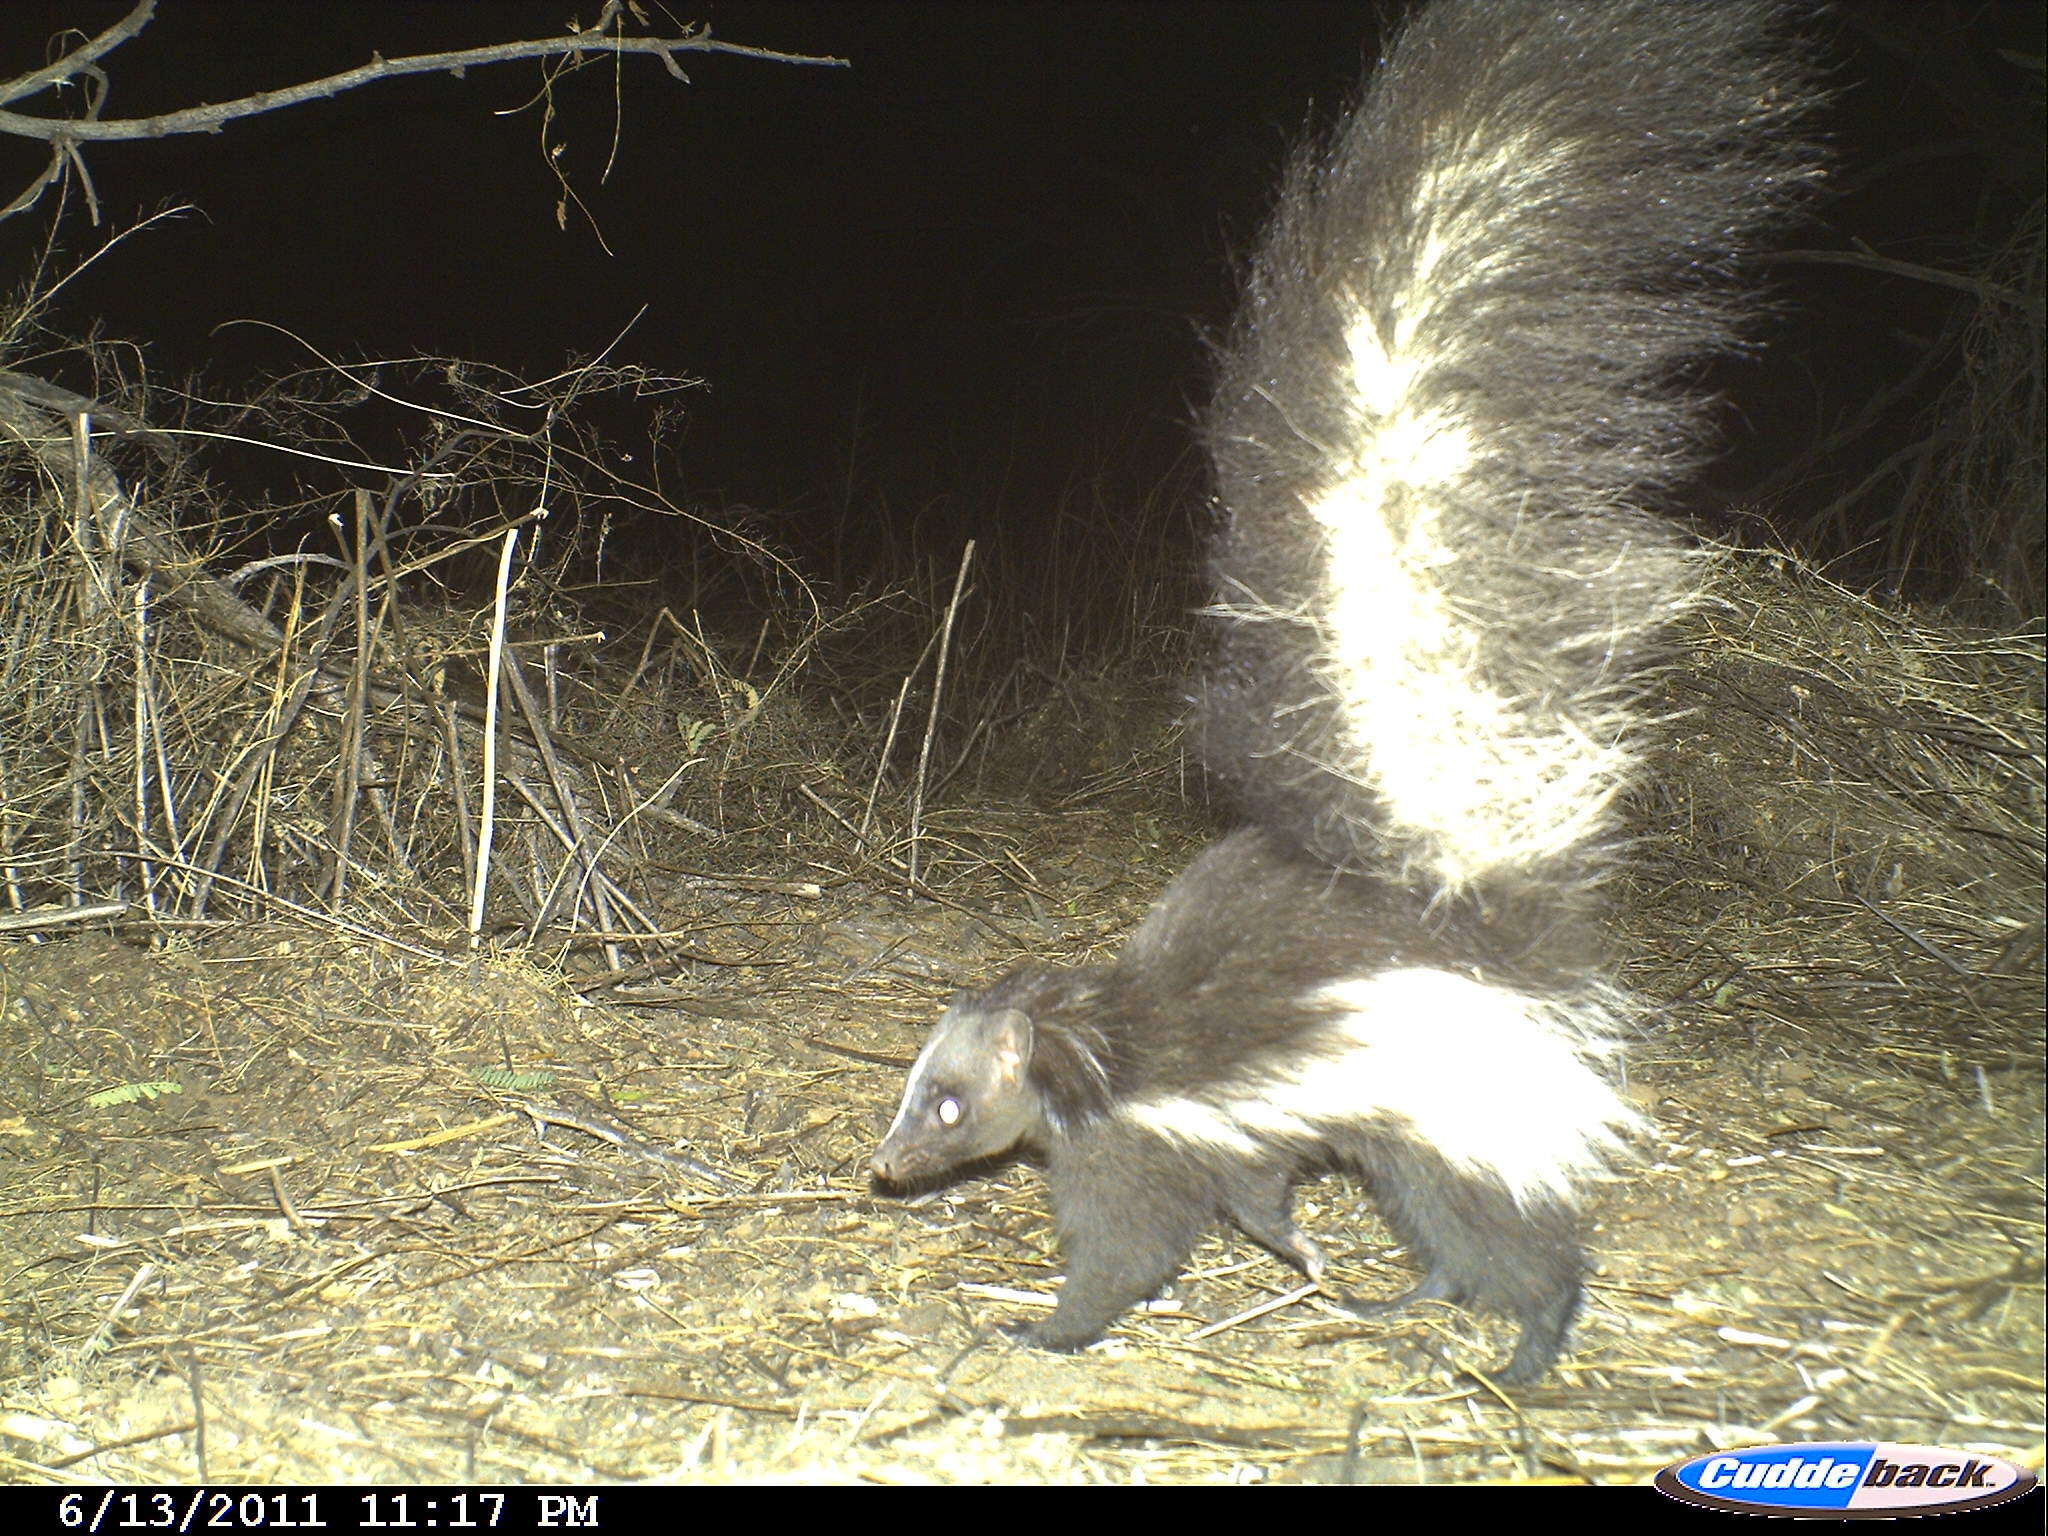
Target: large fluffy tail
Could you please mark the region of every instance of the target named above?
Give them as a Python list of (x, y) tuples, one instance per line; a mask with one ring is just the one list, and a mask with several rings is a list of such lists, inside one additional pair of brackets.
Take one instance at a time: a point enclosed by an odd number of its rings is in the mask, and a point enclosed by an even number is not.
[(1698, 461), (1706, 404), (1688, 366), (1737, 342), (1758, 306), (1734, 270), (1751, 241), (1817, 173), (1818, 156), (1798, 127), (1817, 94), (1791, 54), (1773, 45), (1779, 8), (1743, 0), (1438, 0), (1407, 26), (1328, 147), (1298, 158), (1255, 262), (1208, 424), (1227, 521), (1213, 553), (1223, 634), (1198, 713), (1206, 762), (1244, 797), (1254, 819), (1340, 864), (1367, 865), (1441, 893), (1588, 886), (1599, 877), (1615, 800), (1637, 768), (1630, 737), (1641, 673), (1664, 623), (1695, 599), (1694, 562), (1676, 531), (1645, 508)]

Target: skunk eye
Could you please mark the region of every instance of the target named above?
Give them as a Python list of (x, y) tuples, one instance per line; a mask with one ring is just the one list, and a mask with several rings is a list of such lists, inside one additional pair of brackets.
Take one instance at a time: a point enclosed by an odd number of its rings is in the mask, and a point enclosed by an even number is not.
[(964, 1110), (961, 1101), (956, 1097), (948, 1096), (940, 1100), (936, 1108), (936, 1117), (941, 1124), (949, 1128), (956, 1126), (964, 1116)]

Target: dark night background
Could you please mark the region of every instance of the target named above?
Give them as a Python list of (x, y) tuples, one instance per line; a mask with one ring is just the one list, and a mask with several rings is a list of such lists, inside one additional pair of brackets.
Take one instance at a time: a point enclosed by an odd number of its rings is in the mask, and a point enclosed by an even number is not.
[[(139, 339), (158, 379), (197, 373), (219, 394), (310, 359), (283, 334), (222, 322), (260, 318), (344, 359), (458, 353), (540, 376), (604, 348), (643, 305), (648, 311), (613, 356), (700, 378), (676, 459), (688, 497), (772, 508), (790, 545), (842, 576), (887, 576), (975, 537), (1013, 560), (1094, 537), (1071, 519), (1129, 519), (1118, 538), (1184, 567), (1204, 489), (1187, 424), (1205, 385), (1201, 329), (1220, 324), (1288, 147), (1340, 109), (1376, 46), (1374, 7), (1348, 4), (922, 5), (718, 0), (653, 19), (660, 34), (703, 19), (726, 41), (850, 60), (845, 70), (686, 54), (687, 86), (639, 56), (564, 81), (545, 137), (587, 209), (558, 228), (531, 61), (400, 80), (231, 125), (222, 134), (89, 147), (103, 230), (70, 210), (61, 239), (73, 253), (160, 204), (191, 201), (205, 211), (126, 242), (66, 290), (55, 326)], [(1818, 24), (1835, 89), (1840, 198), (1790, 244), (1838, 250), (1854, 240), (1904, 261), (1967, 269), (1981, 234), (2040, 192), (2038, 69), (2030, 107), (1992, 50), (2040, 53), (2041, 6), (2012, 4), (1852, 8)], [(367, 60), (560, 32), (567, 3), (217, 3), (165, 0), (147, 32), (109, 58), (107, 117), (143, 115), (322, 76)], [(1729, 368), (1731, 453), (1702, 502), (1741, 493), (1907, 368), (1954, 294), (1849, 267), (1774, 270), (1801, 312), (1766, 356)], [(0, 20), (0, 71), (33, 68), (63, 26), (99, 31), (128, 8), (95, 0), (16, 0)], [(0, 225), (0, 269), (18, 283), (49, 221), (43, 209)], [(9, 194), (43, 164), (40, 146), (0, 140)], [(1848, 484), (1888, 446), (1882, 425), (1826, 473)], [(1812, 482), (1773, 487), (1785, 505), (1827, 494)], [(1966, 64), (1988, 88), (1959, 91)], [(52, 111), (48, 93), (15, 106)]]

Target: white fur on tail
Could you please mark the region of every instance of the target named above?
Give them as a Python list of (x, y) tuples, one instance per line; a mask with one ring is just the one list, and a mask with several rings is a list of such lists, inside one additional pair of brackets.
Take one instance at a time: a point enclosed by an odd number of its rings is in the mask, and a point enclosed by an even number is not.
[(1298, 159), (1256, 258), (1208, 423), (1227, 522), (1214, 552), (1223, 636), (1204, 700), (1204, 757), (1262, 825), (1285, 830), (1322, 856), (1444, 894), (1537, 888), (1562, 894), (1598, 883), (1613, 839), (1614, 801), (1637, 776), (1641, 683), (1670, 620), (1695, 602), (1701, 570), (1676, 528), (1653, 510), (1699, 460), (1711, 432), (1697, 361), (1737, 345), (1761, 308), (1734, 273), (1745, 250), (1819, 172), (1796, 121), (1815, 99), (1795, 60), (1773, 43), (1782, 13), (1744, 0), (1614, 0), (1608, 4), (1441, 0), (1417, 15), (1326, 148)]
[[(1413, 836), (1431, 850), (1434, 881), (1447, 890), (1464, 890), (1497, 869), (1540, 866), (1596, 840), (1605, 829), (1609, 804), (1634, 773), (1635, 755), (1623, 743), (1633, 717), (1625, 707), (1517, 694), (1498, 685), (1481, 662), (1480, 641), (1512, 617), (1488, 611), (1446, 583), (1448, 541), (1439, 524), (1437, 503), (1476, 476), (1473, 429), (1453, 411), (1420, 405), (1407, 394), (1415, 373), (1362, 316), (1348, 334), (1361, 416), (1377, 418), (1338, 484), (1306, 507), (1326, 531), (1323, 634), (1327, 681), (1341, 699), (1342, 756), (1325, 767), (1367, 784), (1390, 810), (1390, 829)], [(1406, 514), (1396, 527), (1383, 514), (1389, 506)], [(1616, 650), (1625, 650), (1640, 637), (1616, 635)]]

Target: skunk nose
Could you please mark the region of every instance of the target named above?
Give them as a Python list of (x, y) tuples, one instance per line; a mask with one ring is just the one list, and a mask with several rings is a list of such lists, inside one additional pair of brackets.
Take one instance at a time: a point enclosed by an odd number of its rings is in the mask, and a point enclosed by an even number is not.
[(894, 1134), (887, 1136), (871, 1157), (869, 1164), (870, 1171), (874, 1178), (885, 1185), (901, 1185), (911, 1171), (902, 1149), (896, 1143)]

